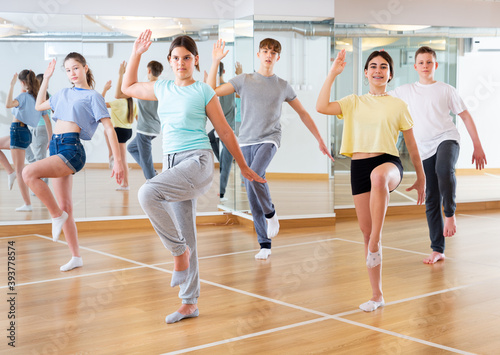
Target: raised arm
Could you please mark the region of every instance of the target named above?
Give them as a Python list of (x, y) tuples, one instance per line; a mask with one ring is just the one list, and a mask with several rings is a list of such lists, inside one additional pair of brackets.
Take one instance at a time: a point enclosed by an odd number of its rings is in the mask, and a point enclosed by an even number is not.
[(315, 123), (310, 115), (299, 100), (300, 99), (296, 98), (292, 101), (288, 103), (298, 114), (300, 118), (309, 131), (311, 132), (318, 142), (320, 151), (325, 155), (327, 155), (334, 162), (334, 158), (332, 157), (328, 148), (324, 142)]
[(414, 184), (410, 187), (405, 190), (408, 191), (415, 189), (418, 194), (417, 204), (421, 204), (425, 202), (425, 175), (422, 164), (413, 132), (413, 129), (403, 131), (403, 134), (406, 146), (410, 155), (410, 158), (415, 169), (417, 177), (417, 179)]
[(484, 167), (487, 163), (485, 155), (479, 137), (476, 126), (471, 115), (468, 110), (466, 110), (459, 114), (460, 118), (461, 117), (472, 140), (474, 149), (472, 157), (472, 164), (476, 163), (476, 169), (480, 170), (485, 168)]
[(120, 64), (119, 71), (119, 75), (118, 80), (115, 91), (115, 98), (118, 99), (127, 99), (130, 97), (123, 93), (121, 89), (123, 80), (123, 77), (126, 70), (126, 65), (127, 65), (126, 61), (124, 61)]
[(127, 69), (124, 74), (121, 90), (126, 95), (140, 99), (153, 101), (157, 99), (154, 93), (154, 82), (138, 82), (137, 75), (140, 61), (142, 54), (148, 50), (151, 44), (151, 30), (146, 30), (138, 37), (134, 43), (131, 55), (129, 60)]
[(214, 43), (212, 55), (212, 64), (207, 77), (206, 83), (213, 88), (218, 96), (225, 96), (231, 94), (235, 92), (234, 88), (231, 84), (227, 83), (222, 84), (218, 88), (216, 85), (216, 79), (219, 66), (220, 62), (227, 54), (229, 50), (225, 51), (225, 42), (221, 39), (220, 39)]
[(107, 91), (109, 91), (109, 90), (112, 86), (112, 81), (110, 80), (105, 83), (102, 93), (102, 96), (105, 98)]
[(38, 111), (43, 111), (51, 109), (49, 100), (45, 99), (47, 96), (47, 90), (49, 81), (54, 72), (56, 63), (56, 59), (53, 59), (49, 64), (45, 72), (36, 100), (35, 109)]
[(214, 96), (206, 106), (206, 112), (208, 117), (212, 123), (220, 139), (222, 140), (240, 168), (243, 176), (250, 181), (256, 181), (264, 184), (266, 181), (253, 171), (248, 166), (239, 147), (238, 143), (233, 131), (227, 122), (224, 115), (217, 96)]
[(13, 78), (10, 84), (10, 87), (8, 95), (6, 102), (6, 108), (11, 108), (19, 106), (19, 102), (18, 101), (13, 99), (13, 93), (15, 85), (17, 81), (18, 75), (19, 74), (15, 73)]
[(337, 115), (342, 114), (341, 106), (335, 101), (330, 103), (331, 88), (335, 79), (344, 69), (346, 65), (345, 58), (345, 50), (341, 50), (338, 54), (331, 67), (319, 94), (316, 105), (316, 110), (320, 113), (330, 115)]

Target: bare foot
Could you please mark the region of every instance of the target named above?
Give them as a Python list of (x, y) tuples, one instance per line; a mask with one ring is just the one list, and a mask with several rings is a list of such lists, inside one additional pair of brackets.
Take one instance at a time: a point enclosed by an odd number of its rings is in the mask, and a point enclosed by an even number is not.
[(445, 255), (442, 253), (436, 252), (432, 252), (430, 256), (424, 259), (423, 258), (423, 263), (428, 264), (433, 264), (440, 260), (444, 260), (445, 259)]
[(183, 271), (188, 269), (189, 267), (190, 251), (189, 247), (187, 247), (185, 252), (182, 254), (178, 256), (174, 256), (174, 270), (177, 271)]
[(193, 313), (198, 307), (197, 308), (197, 304), (182, 304), (182, 306), (176, 311), (184, 315), (188, 315)]
[(456, 232), (456, 219), (454, 214), (452, 217), (445, 217), (445, 220), (443, 233), (444, 237), (452, 237)]

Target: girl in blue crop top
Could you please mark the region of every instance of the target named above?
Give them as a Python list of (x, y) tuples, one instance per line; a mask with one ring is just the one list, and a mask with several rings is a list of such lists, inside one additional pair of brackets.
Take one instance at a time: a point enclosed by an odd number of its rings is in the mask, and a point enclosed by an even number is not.
[[(85, 161), (85, 152), (79, 139), (89, 140), (94, 133), (98, 123), (102, 123), (111, 145), (114, 155), (119, 157), (118, 141), (102, 96), (93, 89), (94, 83), (93, 75), (87, 65), (84, 57), (77, 53), (69, 53), (64, 60), (64, 67), (67, 75), (74, 86), (60, 91), (46, 100), (46, 92), (49, 81), (54, 72), (56, 60), (52, 60), (45, 73), (36, 103), (36, 109), (40, 111), (51, 109), (55, 112), (52, 117), (55, 121), (54, 132), (50, 144), (50, 157), (41, 160), (31, 164), (24, 170), (23, 177), (30, 188), (44, 204), (52, 217), (52, 232), (53, 240), (57, 241), (62, 229), (65, 237), (73, 257), (69, 262), (61, 267), (60, 271), (68, 271), (74, 268), (84, 266), (79, 253), (78, 239), (76, 226), (73, 216), (72, 191), (72, 175), (83, 168)], [(123, 166), (121, 161), (118, 157), (115, 161), (112, 176), (116, 177), (117, 182), (121, 183), (123, 172)], [(41, 178), (52, 178), (56, 199), (47, 185)]]
[(205, 128), (207, 115), (220, 137), (240, 167), (243, 175), (250, 180), (266, 182), (247, 166), (231, 127), (227, 123), (218, 99), (213, 90), (204, 83), (198, 82), (193, 78), (194, 68), (198, 69), (199, 58), (196, 43), (188, 36), (179, 36), (172, 42), (167, 58), (175, 76), (175, 81), (138, 82), (137, 75), (141, 55), (146, 52), (151, 44), (151, 31), (146, 29), (135, 42), (122, 83), (122, 92), (126, 95), (144, 100), (158, 100), (158, 111), (162, 126), (163, 136), (168, 138), (164, 143), (164, 161), (163, 172), (149, 180), (139, 189), (139, 200), (164, 245), (168, 248), (174, 258), (174, 271), (172, 277), (171, 286), (180, 286), (179, 296), (182, 300), (182, 306), (175, 312), (166, 317), (166, 323), (172, 323), (184, 319), (198, 316), (197, 301), (199, 290), (198, 262), (196, 248), (195, 212), (197, 198), (210, 188), (213, 171), (213, 156)]
[[(3, 152), (0, 150), (0, 162), (4, 167), (8, 174), (8, 183), (9, 189), (12, 189), (14, 182), (17, 178), (19, 188), (25, 204), (15, 210), (19, 212), (31, 212), (32, 209), (28, 187), (22, 177), (26, 151), (32, 140), (32, 135), (28, 127), (36, 127), (41, 118), (45, 119), (47, 133), (51, 135), (51, 128), (48, 115), (38, 112), (35, 108), (35, 102), (40, 86), (33, 71), (29, 70), (23, 70), (17, 76), (17, 72), (12, 79), (8, 96), (6, 103), (6, 108), (12, 108), (12, 113), (14, 117), (10, 129), (10, 136), (0, 138), (0, 149), (11, 149), (12, 162), (14, 163), (14, 170), (11, 166)], [(13, 91), (18, 78), (21, 85), (21, 94), (13, 99)]]

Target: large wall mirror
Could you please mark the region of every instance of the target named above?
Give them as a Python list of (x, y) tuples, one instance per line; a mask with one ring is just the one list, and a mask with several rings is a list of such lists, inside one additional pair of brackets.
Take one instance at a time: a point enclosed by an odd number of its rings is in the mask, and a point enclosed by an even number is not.
[[(335, 39), (332, 46), (332, 58), (343, 48), (347, 53), (347, 66), (343, 74), (337, 78), (333, 92), (334, 97), (338, 99), (353, 93), (361, 95), (368, 93), (368, 85), (364, 83), (363, 69), (365, 61), (373, 50), (386, 50), (395, 62), (395, 77), (388, 86), (389, 91), (403, 84), (419, 81), (413, 65), (415, 61), (414, 54), (421, 45), (427, 45), (436, 50), (439, 65), (436, 71), (435, 79), (457, 87), (475, 121), (488, 161), (486, 169), (482, 171), (476, 171), (471, 163), (472, 151), (472, 142), (461, 119), (455, 118), (461, 137), (461, 150), (457, 168), (457, 202), (465, 202), (495, 200), (500, 199), (498, 139), (496, 133), (500, 127), (496, 106), (500, 99), (500, 90), (496, 84), (500, 78), (497, 64), (500, 59), (500, 43), (499, 30), (495, 28), (474, 28), (382, 25), (350, 24), (335, 23)], [(331, 120), (331, 143), (336, 154), (335, 171), (335, 208), (352, 208), (353, 204), (349, 181), (350, 159), (342, 156), (338, 155), (342, 138), (342, 121), (335, 118)], [(403, 182), (391, 196), (391, 205), (416, 204), (416, 193), (404, 191), (415, 181), (414, 171), (401, 134), (398, 145), (405, 171)]]
[[(220, 37), (225, 39), (230, 52), (224, 60), (226, 81), (235, 75), (236, 63), (240, 63), (244, 73), (258, 70), (257, 54), (259, 41), (267, 37), (277, 38), (283, 45), (280, 62), (275, 67), (276, 74), (290, 82), (304, 105), (315, 121), (324, 139), (328, 141), (329, 129), (328, 118), (315, 112), (315, 101), (328, 68), (333, 30), (333, 22), (330, 18), (292, 17), (285, 18), (247, 17), (234, 20), (123, 16), (71, 15), (52, 14), (46, 22), (41, 14), (19, 13), (0, 13), (0, 48), (5, 55), (0, 58), (0, 82), (5, 83), (0, 89), (0, 101), (4, 104), (12, 75), (26, 68), (43, 74), (50, 59), (55, 57), (58, 61), (56, 72), (50, 81), (49, 92), (55, 92), (70, 85), (62, 68), (62, 60), (69, 51), (80, 51), (86, 58), (96, 80), (96, 90), (101, 92), (106, 82), (111, 79), (113, 85), (106, 95), (106, 101), (113, 101), (120, 62), (128, 60), (134, 38), (145, 28), (152, 28), (155, 41), (143, 58), (139, 70), (139, 80), (146, 80), (146, 64), (151, 60), (157, 60), (165, 66), (161, 78), (174, 79), (165, 57), (172, 38), (181, 33), (191, 35), (197, 42), (200, 55), (200, 71), (195, 78), (203, 81), (203, 72), (210, 69), (213, 42)], [(334, 209), (332, 164), (320, 152), (315, 140), (289, 105), (284, 104), (282, 117), (283, 135), (281, 147), (268, 170), (268, 176), (274, 201), (281, 216), (332, 214)], [(74, 176), (73, 196), (76, 219), (88, 219), (144, 215), (137, 201), (137, 191), (145, 180), (141, 170), (130, 155), (126, 158), (130, 167), (130, 192), (115, 191), (116, 183), (110, 176), (108, 153), (102, 126), (100, 126), (93, 139), (84, 143), (87, 156), (86, 168)], [(226, 210), (249, 211), (238, 168), (232, 166), (224, 201), (219, 198), (219, 173), (215, 173), (212, 189), (198, 200), (198, 213), (203, 214)], [(0, 222), (10, 222), (46, 220), (49, 216), (46, 209), (35, 196), (31, 196), (34, 212), (14, 212), (23, 202), (17, 185), (9, 192), (6, 171), (0, 168)], [(12, 113), (2, 105), (0, 109), (0, 136), (8, 136)], [(156, 169), (160, 172), (162, 157), (160, 137), (153, 140), (153, 157)], [(14, 97), (20, 92), (20, 84), (15, 84)], [(238, 119), (233, 129), (238, 130)], [(10, 151), (5, 152), (10, 161)]]

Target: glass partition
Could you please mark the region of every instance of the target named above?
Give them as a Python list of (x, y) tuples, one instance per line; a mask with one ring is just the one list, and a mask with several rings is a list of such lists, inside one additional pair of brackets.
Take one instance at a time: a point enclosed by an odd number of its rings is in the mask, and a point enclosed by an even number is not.
[[(254, 18), (253, 33), (247, 30), (248, 34), (236, 38), (236, 60), (242, 64), (244, 74), (259, 70), (260, 61), (257, 56), (260, 41), (269, 37), (278, 40), (282, 47), (280, 58), (274, 67), (275, 75), (289, 82), (300, 101), (315, 122), (324, 140), (328, 144), (329, 127), (328, 118), (317, 113), (315, 107), (318, 94), (328, 69), (330, 44), (333, 34), (333, 19), (315, 20), (297, 17), (288, 19), (281, 16), (280, 21), (271, 21), (261, 18)], [(317, 141), (304, 125), (299, 116), (289, 104), (283, 103), (281, 121), (282, 137), (280, 146), (269, 166), (266, 173), (272, 199), (280, 218), (293, 218), (299, 216), (332, 216), (334, 207), (333, 184), (333, 175), (329, 174), (332, 162), (319, 151)], [(233, 175), (235, 192), (235, 210), (250, 214), (245, 187), (240, 177), (239, 169), (236, 167)], [(245, 21), (235, 21), (235, 28), (249, 28)]]
[[(154, 42), (141, 61), (138, 77), (140, 81), (147, 81), (146, 65), (151, 60), (156, 60), (163, 64), (162, 79), (174, 79), (166, 58), (171, 40), (177, 35), (186, 34), (196, 39), (200, 55), (200, 72), (195, 72), (195, 80), (204, 81), (203, 73), (210, 69), (212, 46), (219, 36), (234, 34), (233, 20), (147, 17), (51, 14), (50, 21), (41, 21), (45, 18), (40, 14), (18, 13), (0, 13), (0, 50), (6, 55), (0, 56), (1, 78), (4, 85), (0, 88), (1, 102), (5, 103), (12, 75), (27, 67), (38, 73), (43, 73), (52, 57), (57, 59), (56, 70), (50, 82), (49, 92), (53, 93), (70, 86), (62, 67), (64, 58), (69, 52), (76, 51), (84, 55), (96, 81), (95, 89), (100, 93), (108, 80), (112, 80), (112, 86), (105, 96), (107, 102), (114, 101), (120, 63), (127, 61), (135, 38), (144, 28), (152, 28)], [(83, 141), (87, 157), (86, 167), (73, 177), (73, 197), (75, 217), (88, 219), (144, 215), (137, 199), (137, 190), (146, 181), (142, 171), (131, 155), (127, 153), (127, 161), (130, 168), (130, 191), (116, 191), (117, 183), (111, 176), (109, 153), (101, 124), (91, 141)], [(35, 196), (31, 196), (33, 212), (15, 212), (15, 208), (23, 204), (17, 183), (8, 191), (6, 170), (0, 167), (0, 179), (2, 183), (0, 205), (0, 221), (44, 220), (50, 217), (46, 209)], [(198, 202), (198, 213), (218, 212), (218, 173), (215, 173), (213, 186)], [(12, 113), (3, 104), (0, 113), (0, 136), (8, 136)], [(162, 168), (162, 137), (153, 139), (153, 160), (158, 173)], [(234, 52), (231, 48), (232, 54), (228, 56), (228, 73), (234, 74)], [(16, 84), (14, 97), (20, 93), (20, 85)], [(228, 46), (233, 47), (235, 41), (228, 38)], [(6, 150), (6, 156), (11, 163), (10, 151)], [(133, 129), (135, 134), (136, 126), (134, 122)]]
[[(333, 30), (332, 19), (288, 18), (281, 17), (279, 21), (249, 17), (234, 20), (123, 16), (77, 15), (72, 16), (52, 14), (48, 23), (41, 25), (37, 14), (0, 13), (4, 24), (10, 24), (16, 31), (0, 33), (0, 44), (4, 52), (11, 55), (0, 58), (3, 82), (8, 83), (13, 73), (29, 66), (38, 73), (44, 72), (51, 57), (58, 60), (57, 69), (50, 83), (49, 92), (55, 92), (70, 85), (62, 68), (63, 58), (71, 51), (81, 52), (86, 58), (96, 80), (96, 90), (101, 92), (107, 80), (112, 80), (112, 86), (105, 96), (107, 103), (113, 100), (120, 62), (128, 60), (134, 39), (145, 27), (153, 30), (154, 42), (142, 59), (139, 69), (139, 81), (146, 81), (146, 64), (151, 60), (157, 60), (165, 66), (161, 79), (174, 79), (166, 57), (171, 40), (178, 34), (188, 34), (198, 42), (201, 72), (195, 74), (195, 80), (204, 80), (203, 72), (210, 69), (212, 45), (219, 37), (225, 40), (229, 54), (223, 61), (225, 67), (224, 80), (228, 82), (236, 73), (237, 63), (244, 73), (258, 70), (259, 64), (256, 56), (260, 40), (267, 37), (277, 38), (283, 46), (280, 60), (275, 67), (276, 74), (290, 83), (304, 106), (315, 121), (324, 139), (328, 141), (329, 125), (326, 117), (315, 112), (315, 103), (320, 87), (328, 69), (329, 51)], [(331, 214), (333, 209), (333, 175), (328, 174), (332, 165), (319, 151), (317, 142), (301, 122), (299, 116), (288, 104), (284, 104), (281, 123), (283, 135), (280, 148), (268, 170), (267, 178), (270, 182), (272, 195), (281, 216)], [(144, 215), (137, 201), (137, 191), (145, 180), (141, 170), (130, 155), (126, 157), (130, 168), (130, 191), (116, 191), (116, 182), (111, 177), (109, 154), (102, 125), (98, 129), (92, 140), (84, 142), (87, 158), (85, 169), (74, 176), (73, 196), (76, 219), (89, 219)], [(239, 169), (233, 164), (224, 201), (219, 198), (219, 185), (220, 174), (217, 168), (211, 189), (198, 200), (198, 213), (211, 213), (223, 210), (248, 211), (248, 204)], [(5, 170), (0, 168), (0, 177), (3, 182), (0, 221), (41, 220), (49, 218), (46, 208), (32, 195), (34, 211), (30, 213), (17, 213), (13, 210), (22, 204), (18, 186), (11, 191), (4, 189), (7, 184)], [(162, 160), (161, 137), (153, 139), (153, 158), (156, 170), (160, 173)], [(1, 119), (0, 134), (7, 135), (11, 117), (6, 110)], [(237, 118), (233, 127), (238, 133), (239, 123)], [(5, 98), (8, 86), (0, 90)], [(18, 24), (40, 24), (24, 27)]]
[[(476, 91), (480, 85), (476, 77), (474, 85), (460, 85), (459, 78), (469, 78), (475, 76), (470, 70), (472, 66), (459, 68), (460, 63), (468, 62), (470, 56), (480, 57), (499, 56), (500, 48), (493, 45), (482, 52), (474, 49), (472, 45), (475, 37), (497, 38), (498, 29), (480, 29), (431, 27), (419, 29), (394, 26), (390, 29), (378, 28), (374, 25), (336, 24), (335, 31), (335, 38), (331, 53), (333, 59), (341, 49), (345, 49), (347, 66), (342, 74), (335, 80), (332, 98), (338, 99), (353, 93), (360, 95), (368, 93), (369, 86), (363, 74), (364, 64), (370, 53), (376, 50), (386, 50), (394, 60), (395, 70), (395, 77), (388, 85), (388, 91), (401, 85), (418, 81), (418, 75), (414, 68), (414, 53), (420, 46), (427, 45), (436, 50), (439, 65), (435, 75), (435, 79), (457, 87), (475, 120), (487, 156), (493, 156), (496, 152), (492, 150), (488, 152), (486, 146), (490, 140), (488, 129), (483, 126), (488, 117), (476, 111), (476, 107), (472, 107), (467, 102), (474, 102), (474, 87)], [(462, 147), (461, 160), (457, 165), (458, 184), (457, 197), (458, 201), (472, 201), (498, 199), (500, 195), (497, 179), (487, 172), (474, 173), (469, 156), (464, 157), (463, 147), (471, 146), (469, 135), (458, 118), (458, 127), (461, 134)], [(335, 118), (331, 121), (331, 139), (336, 158), (335, 167), (335, 208), (353, 207), (349, 178), (350, 159), (339, 154), (342, 137), (343, 121)], [(391, 196), (391, 205), (412, 204), (416, 203), (416, 193), (404, 191), (414, 182), (414, 170), (401, 134), (397, 143), (405, 171), (403, 182)], [(481, 191), (472, 187), (475, 193), (471, 193), (471, 182), (475, 185), (484, 185), (485, 189)], [(486, 99), (491, 100), (498, 97), (500, 93), (493, 93)], [(486, 100), (482, 100), (481, 104), (487, 104)], [(496, 162), (491, 168), (497, 168)], [(497, 70), (491, 65), (490, 70)]]

